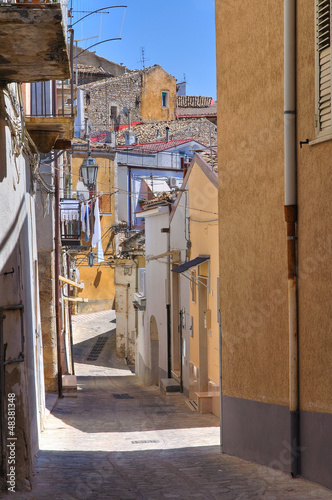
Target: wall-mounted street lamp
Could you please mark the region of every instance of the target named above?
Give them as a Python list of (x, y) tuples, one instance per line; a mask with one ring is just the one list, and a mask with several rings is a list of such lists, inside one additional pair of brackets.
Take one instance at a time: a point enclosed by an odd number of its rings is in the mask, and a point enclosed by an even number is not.
[(91, 267), (93, 267), (95, 258), (95, 256), (92, 250), (88, 253), (87, 259), (88, 261), (88, 265)]
[(80, 168), (80, 175), (82, 178), (84, 184), (90, 191), (95, 186), (97, 177), (98, 170), (98, 166), (95, 160), (91, 157), (90, 142), (90, 138), (88, 141), (88, 155), (83, 161)]

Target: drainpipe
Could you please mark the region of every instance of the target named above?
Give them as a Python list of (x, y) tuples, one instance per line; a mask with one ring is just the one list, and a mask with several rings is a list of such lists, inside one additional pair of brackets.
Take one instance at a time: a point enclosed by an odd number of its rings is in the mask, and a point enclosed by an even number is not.
[(297, 172), (296, 149), (296, 0), (284, 0), (284, 137), (285, 199), (285, 218), (287, 225), (288, 284), (289, 347), (289, 394), (290, 416), (291, 455), (291, 473), (294, 478), (300, 474), (299, 452), (299, 376), (298, 321), (297, 272), (297, 245), (296, 241), (297, 217)]
[(1, 464), (0, 473), (3, 478), (6, 478), (7, 469), (6, 462), (6, 457), (5, 434), (5, 367), (4, 362), (3, 325), (4, 320), (6, 317), (1, 308), (0, 311), (0, 413), (1, 411), (0, 418), (1, 422), (0, 429), (0, 448), (1, 458), (0, 456)]
[(125, 347), (125, 358), (127, 365), (128, 363), (128, 356), (129, 354), (128, 350), (128, 346), (129, 326), (129, 293), (130, 283), (127, 283), (126, 290), (126, 328)]
[(54, 209), (55, 215), (55, 283), (55, 301), (56, 323), (57, 345), (57, 352), (58, 374), (58, 394), (59, 398), (62, 398), (62, 373), (61, 350), (61, 331), (60, 308), (60, 301), (59, 278), (60, 273), (59, 260), (60, 255), (59, 254), (60, 236), (59, 205), (60, 201), (59, 190), (59, 168), (58, 161), (56, 158), (55, 163), (55, 205)]
[[(223, 393), (222, 388), (222, 337), (221, 316), (221, 312), (219, 308), (218, 310), (218, 314), (219, 336), (219, 384), (220, 406), (219, 408), (220, 412), (220, 450), (222, 454), (223, 446), (223, 440), (222, 436), (223, 424), (222, 411), (223, 407), (222, 400)], [(218, 303), (218, 309), (220, 305)]]

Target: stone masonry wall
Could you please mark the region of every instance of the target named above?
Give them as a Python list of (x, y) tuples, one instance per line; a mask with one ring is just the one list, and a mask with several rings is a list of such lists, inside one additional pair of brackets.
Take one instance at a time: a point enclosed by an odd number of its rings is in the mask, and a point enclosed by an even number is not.
[(117, 116), (116, 125), (123, 125), (128, 123), (128, 119), (123, 110), (125, 107), (131, 111), (131, 122), (141, 121), (141, 73), (139, 71), (129, 73), (117, 78), (112, 78), (83, 86), (86, 109), (86, 116), (89, 118), (91, 127), (91, 136), (108, 130), (108, 123), (110, 123), (111, 107), (117, 107)]
[(57, 392), (57, 346), (56, 329), (55, 306), (55, 292), (54, 288), (55, 284), (54, 265), (54, 252), (38, 252), (39, 283), (40, 300), (41, 314), (41, 320), (43, 343), (45, 390), (47, 392)]

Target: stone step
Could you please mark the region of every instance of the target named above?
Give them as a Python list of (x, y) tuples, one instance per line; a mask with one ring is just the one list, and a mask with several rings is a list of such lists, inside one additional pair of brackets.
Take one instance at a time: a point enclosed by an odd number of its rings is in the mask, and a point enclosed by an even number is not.
[(167, 394), (172, 393), (176, 393), (180, 392), (180, 385), (177, 381), (172, 378), (169, 378), (165, 379), (161, 379), (160, 384), (160, 389), (162, 393)]

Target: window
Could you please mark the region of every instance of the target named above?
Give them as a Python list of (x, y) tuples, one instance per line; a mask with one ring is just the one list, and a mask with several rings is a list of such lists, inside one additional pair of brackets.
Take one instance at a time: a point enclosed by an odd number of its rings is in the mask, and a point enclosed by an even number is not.
[(162, 107), (168, 108), (168, 92), (164, 91), (162, 93)]
[(117, 117), (117, 106), (111, 106), (111, 110), (110, 110), (111, 112), (110, 113), (111, 119), (114, 119), (114, 121)]
[(316, 135), (324, 135), (332, 133), (331, 96), (331, 0), (316, 0), (316, 114), (315, 119)]

